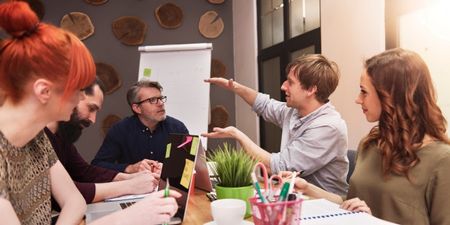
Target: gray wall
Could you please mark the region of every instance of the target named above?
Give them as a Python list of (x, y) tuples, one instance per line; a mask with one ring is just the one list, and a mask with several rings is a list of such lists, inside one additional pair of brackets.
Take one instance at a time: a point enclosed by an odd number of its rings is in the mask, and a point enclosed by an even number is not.
[[(183, 23), (179, 28), (172, 30), (161, 28), (154, 17), (154, 10), (160, 5), (169, 1), (153, 0), (110, 0), (105, 5), (95, 6), (88, 4), (81, 0), (43, 0), (47, 12), (42, 21), (58, 25), (61, 18), (67, 13), (76, 11), (83, 12), (89, 15), (95, 27), (95, 34), (83, 41), (90, 50), (96, 62), (103, 62), (113, 65), (119, 73), (123, 82), (122, 87), (110, 95), (106, 96), (103, 108), (97, 116), (97, 122), (91, 127), (86, 129), (76, 145), (79, 151), (87, 161), (91, 160), (99, 148), (104, 138), (101, 128), (102, 121), (108, 114), (115, 114), (123, 118), (132, 114), (126, 102), (126, 92), (129, 86), (136, 82), (139, 66), (139, 53), (136, 46), (126, 46), (119, 42), (114, 36), (111, 30), (111, 24), (113, 20), (121, 16), (138, 16), (147, 23), (148, 27), (147, 35), (142, 45), (152, 45), (212, 42), (213, 46), (212, 57), (220, 60), (226, 65), (228, 76), (232, 77), (234, 73), (233, 68), (233, 53), (232, 0), (226, 0), (223, 4), (217, 5), (210, 4), (207, 0), (180, 0), (170, 1), (182, 8), (184, 15)], [(208, 10), (216, 10), (224, 21), (225, 27), (224, 32), (217, 39), (206, 39), (198, 32), (198, 22), (201, 15)], [(211, 107), (221, 104), (227, 108), (230, 114), (230, 126), (235, 124), (235, 108), (234, 98), (230, 98), (229, 93), (211, 86)], [(208, 147), (213, 148), (223, 140), (208, 140)], [(191, 96), (187, 93), (186, 97), (191, 98), (196, 96)], [(185, 113), (189, 113), (188, 108)]]

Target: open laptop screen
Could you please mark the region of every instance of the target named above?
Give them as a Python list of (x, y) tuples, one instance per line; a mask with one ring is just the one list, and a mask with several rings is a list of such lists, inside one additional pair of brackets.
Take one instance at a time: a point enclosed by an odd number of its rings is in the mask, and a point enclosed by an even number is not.
[(166, 149), (165, 157), (163, 161), (163, 166), (159, 186), (159, 190), (165, 189), (167, 177), (170, 184), (170, 188), (181, 193), (182, 197), (177, 199), (179, 209), (175, 216), (183, 220), (188, 200), (188, 195), (190, 187), (190, 183), (192, 178), (196, 162), (197, 154), (200, 143), (199, 137), (195, 135), (179, 134), (169, 134)]

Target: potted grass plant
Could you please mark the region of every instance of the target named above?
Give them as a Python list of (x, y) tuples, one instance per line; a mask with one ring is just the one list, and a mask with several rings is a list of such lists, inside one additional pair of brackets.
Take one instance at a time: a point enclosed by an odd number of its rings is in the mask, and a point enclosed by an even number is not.
[(215, 188), (218, 199), (231, 198), (241, 199), (247, 202), (246, 216), (251, 216), (251, 211), (248, 199), (254, 195), (254, 192), (252, 184), (251, 173), (256, 162), (256, 161), (242, 150), (235, 147), (225, 142), (222, 147), (218, 146), (213, 152), (209, 154), (208, 160), (214, 162), (215, 166), (211, 169), (217, 180), (217, 184)]

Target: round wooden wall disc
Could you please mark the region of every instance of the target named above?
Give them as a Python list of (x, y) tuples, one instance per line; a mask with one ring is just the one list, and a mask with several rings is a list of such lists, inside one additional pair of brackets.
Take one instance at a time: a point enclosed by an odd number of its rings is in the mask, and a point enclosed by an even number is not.
[(225, 78), (226, 74), (226, 68), (225, 66), (220, 60), (216, 59), (212, 59), (211, 64), (211, 77), (221, 77)]
[(221, 4), (226, 0), (208, 0), (209, 3), (216, 4)]
[(222, 33), (224, 28), (224, 24), (222, 19), (218, 14), (217, 12), (213, 11), (208, 11), (202, 15), (199, 22), (199, 30), (202, 35), (207, 38), (216, 38)]
[(113, 21), (112, 26), (112, 30), (116, 38), (121, 42), (126, 45), (141, 45), (144, 41), (147, 30), (147, 24), (137, 17), (131, 16), (124, 16), (120, 17)]
[(84, 13), (80, 12), (72, 12), (63, 16), (60, 23), (61, 28), (62, 28), (71, 32), (75, 34), (80, 40), (84, 40), (90, 36), (94, 33), (94, 27), (88, 15)]
[(106, 135), (109, 129), (116, 123), (122, 119), (118, 116), (113, 114), (111, 114), (107, 116), (103, 120), (101, 129), (102, 129), (104, 135)]
[(109, 1), (107, 0), (86, 0), (84, 1), (92, 5), (101, 5), (106, 3), (107, 2)]
[(110, 94), (121, 87), (122, 83), (122, 82), (118, 73), (112, 65), (105, 63), (99, 62), (97, 63), (96, 64), (96, 69), (97, 75), (99, 78), (104, 84), (106, 91), (105, 89), (105, 94)]
[(158, 7), (155, 11), (155, 16), (159, 24), (164, 28), (170, 29), (174, 29), (180, 26), (182, 22), (183, 18), (183, 12), (180, 7), (172, 3), (167, 3)]
[(211, 122), (209, 125), (209, 131), (212, 131), (213, 128), (216, 127), (224, 128), (228, 126), (228, 122), (229, 114), (225, 107), (222, 105), (218, 105), (212, 109), (211, 112)]

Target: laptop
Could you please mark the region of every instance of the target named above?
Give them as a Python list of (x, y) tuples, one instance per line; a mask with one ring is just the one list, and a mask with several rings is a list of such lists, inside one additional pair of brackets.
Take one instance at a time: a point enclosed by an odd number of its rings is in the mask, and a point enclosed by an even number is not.
[[(163, 161), (163, 165), (160, 182), (158, 186), (160, 190), (166, 187), (166, 179), (168, 178), (170, 185), (170, 189), (175, 190), (181, 193), (182, 197), (178, 198), (177, 201), (179, 208), (172, 220), (181, 223), (183, 220), (187, 210), (189, 199), (189, 195), (188, 195), (193, 174), (195, 173), (195, 187), (209, 192), (213, 189), (209, 177), (208, 170), (206, 164), (206, 159), (205, 152), (198, 136), (182, 134), (170, 134), (168, 140), (165, 157)], [(164, 168), (169, 167), (168, 170)]]
[[(210, 192), (212, 188), (206, 163), (205, 151), (198, 136), (185, 134), (169, 134), (166, 149), (160, 181), (158, 187), (159, 191), (166, 187), (166, 179), (169, 178), (170, 189), (175, 190), (181, 193), (183, 196), (177, 199), (179, 209), (176, 214), (168, 224), (178, 224), (183, 221), (187, 208), (187, 204), (189, 200), (189, 190), (191, 188), (191, 179), (195, 169), (195, 187)], [(88, 204), (86, 214), (86, 222), (88, 223), (113, 212), (118, 211), (130, 206), (143, 198), (135, 195), (130, 195), (128, 199), (127, 196), (119, 197), (117, 201), (112, 201)]]

